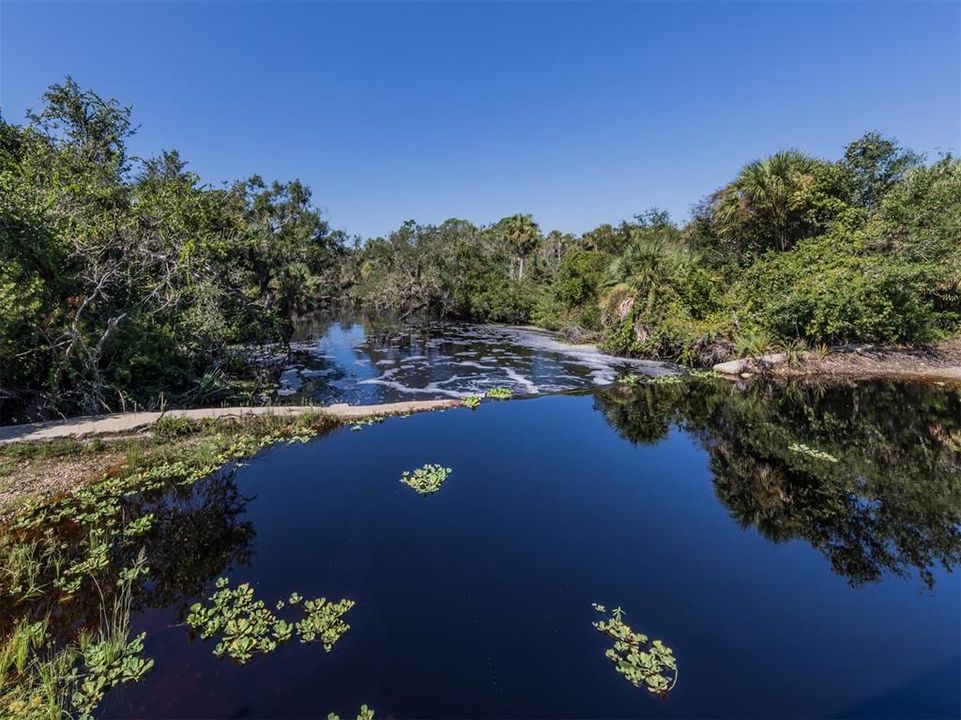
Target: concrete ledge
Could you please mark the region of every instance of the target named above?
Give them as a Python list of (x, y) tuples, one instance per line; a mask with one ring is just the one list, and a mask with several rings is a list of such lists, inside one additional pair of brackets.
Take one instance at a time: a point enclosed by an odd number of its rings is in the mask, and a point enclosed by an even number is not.
[(315, 412), (322, 413), (347, 421), (379, 416), (403, 414), (456, 407), (461, 404), (459, 400), (441, 399), (358, 406), (339, 404), (325, 407), (307, 406), (236, 407), (228, 408), (205, 408), (159, 412), (120, 413), (98, 416), (86, 416), (35, 423), (0, 427), (0, 443), (49, 440), (62, 438), (135, 432), (150, 427), (162, 417), (181, 418), (195, 420), (258, 416), (292, 417)]

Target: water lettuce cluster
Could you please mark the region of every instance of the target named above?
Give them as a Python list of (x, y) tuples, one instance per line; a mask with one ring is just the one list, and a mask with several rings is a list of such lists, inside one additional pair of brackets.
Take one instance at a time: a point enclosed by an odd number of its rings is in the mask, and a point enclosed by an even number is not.
[(609, 614), (604, 606), (594, 603), (593, 608), (603, 615), (604, 619), (594, 622), (594, 627), (614, 641), (613, 645), (604, 654), (613, 662), (617, 671), (636, 687), (644, 685), (650, 693), (663, 697), (673, 689), (677, 681), (678, 674), (676, 662), (672, 649), (665, 645), (659, 640), (650, 641), (648, 636), (633, 631), (623, 620), (624, 611), (618, 607)]
[(413, 471), (404, 471), (400, 481), (422, 495), (430, 494), (439, 490), (443, 483), (453, 470), (436, 464), (427, 464)]
[[(365, 704), (361, 706), (361, 707), (357, 715), (356, 720), (373, 720), (374, 716), (374, 710)], [(327, 715), (327, 720), (341, 720), (339, 715), (332, 712)]]
[[(217, 590), (209, 599), (211, 605), (193, 604), (186, 619), (187, 624), (199, 633), (204, 640), (219, 635), (219, 641), (213, 652), (219, 657), (226, 655), (243, 665), (256, 654), (269, 654), (280, 644), (290, 640), (295, 633), (303, 644), (319, 639), (328, 653), (333, 646), (350, 627), (342, 618), (356, 603), (347, 598), (336, 602), (328, 602), (324, 597), (305, 601), (295, 592), (287, 599), (291, 607), (302, 606), (304, 616), (302, 620), (291, 622), (275, 615), (262, 600), (254, 600), (254, 591), (247, 582), (232, 588), (227, 577), (221, 577), (216, 582)], [(282, 600), (276, 604), (277, 611), (285, 608)]]

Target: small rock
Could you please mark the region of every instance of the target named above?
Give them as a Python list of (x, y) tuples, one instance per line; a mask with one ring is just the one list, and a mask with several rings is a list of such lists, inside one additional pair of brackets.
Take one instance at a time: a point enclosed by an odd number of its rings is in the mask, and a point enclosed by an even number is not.
[(744, 371), (746, 367), (746, 360), (733, 360), (713, 365), (713, 370), (718, 373), (730, 375), (736, 375)]

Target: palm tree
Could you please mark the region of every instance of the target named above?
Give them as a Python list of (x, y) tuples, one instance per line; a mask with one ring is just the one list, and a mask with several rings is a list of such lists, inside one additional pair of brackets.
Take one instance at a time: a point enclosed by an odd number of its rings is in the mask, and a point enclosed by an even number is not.
[(540, 247), (540, 254), (550, 269), (556, 269), (567, 249), (573, 242), (573, 236), (561, 232), (553, 229), (545, 238)]
[(782, 251), (789, 249), (795, 239), (792, 230), (802, 222), (804, 192), (809, 188), (813, 179), (811, 173), (816, 163), (813, 159), (797, 151), (790, 150), (776, 153), (762, 160), (754, 161), (743, 168), (733, 182), (716, 193), (712, 200), (714, 221), (721, 237), (742, 245), (753, 240), (762, 247), (772, 245)]
[(669, 286), (673, 284), (674, 280), (684, 274), (687, 268), (699, 261), (696, 253), (682, 246), (665, 241), (661, 238), (648, 236), (638, 238), (631, 242), (620, 255), (613, 259), (606, 270), (606, 286), (626, 285), (637, 291), (653, 287)]
[(526, 257), (536, 249), (540, 236), (539, 226), (534, 222), (531, 215), (517, 214), (502, 220), (503, 236), (507, 243), (515, 252), (519, 259), (519, 266), (518, 279), (522, 280), (524, 276), (525, 262)]

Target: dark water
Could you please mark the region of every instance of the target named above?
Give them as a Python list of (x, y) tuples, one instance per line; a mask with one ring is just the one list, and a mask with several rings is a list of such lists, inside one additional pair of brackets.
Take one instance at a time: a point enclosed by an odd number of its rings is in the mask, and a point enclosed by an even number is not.
[[(148, 555), (159, 579), (141, 599), (133, 629), (147, 631), (146, 651), (157, 663), (144, 682), (112, 690), (103, 709), (105, 717), (325, 717), (331, 710), (346, 716), (365, 702), (384, 717), (958, 717), (961, 705), (961, 399), (944, 388), (882, 382), (827, 388), (689, 380), (685, 384), (601, 389), (589, 393), (518, 400), (392, 420), (354, 432), (342, 429), (304, 445), (276, 447), (261, 453), (250, 465), (160, 500), (160, 523), (148, 538)], [(251, 582), (268, 605), (292, 592), (356, 599), (348, 631), (331, 652), (295, 641), (242, 667), (212, 655), (213, 641), (192, 640), (182, 623), (186, 607), (210, 592), (218, 575)], [(592, 627), (592, 601), (625, 608), (627, 623), (674, 648), (681, 676), (664, 701), (628, 684), (603, 655), (609, 642)], [(423, 498), (397, 481), (402, 471), (428, 463), (446, 464), (454, 470), (438, 493)], [(815, 459), (788, 449), (795, 441), (833, 455), (838, 463)]]
[(499, 386), (509, 388), (518, 396), (589, 388), (612, 383), (619, 374), (626, 371), (655, 375), (673, 372), (672, 366), (662, 363), (607, 356), (592, 346), (564, 344), (547, 332), (525, 328), (433, 322), (417, 326), (365, 322), (353, 319), (334, 322), (324, 318), (302, 320), (292, 343), (292, 357), (281, 379), (277, 400), (289, 403), (305, 402), (367, 404), (450, 397), (461, 398)]

